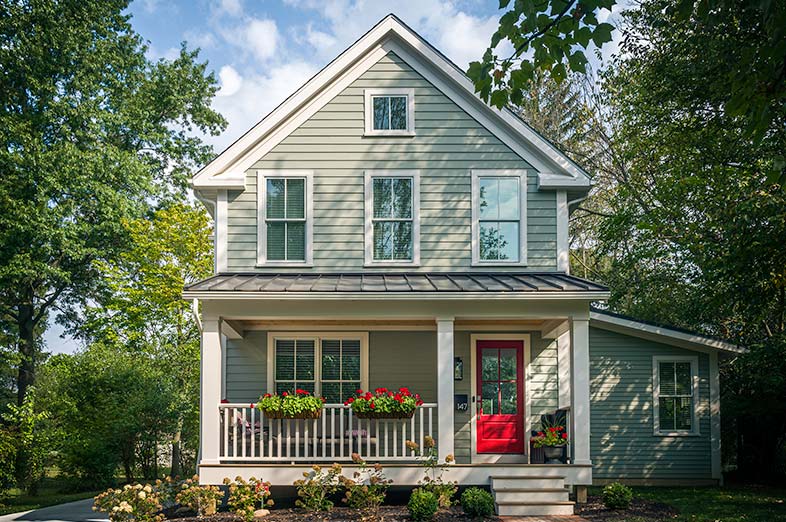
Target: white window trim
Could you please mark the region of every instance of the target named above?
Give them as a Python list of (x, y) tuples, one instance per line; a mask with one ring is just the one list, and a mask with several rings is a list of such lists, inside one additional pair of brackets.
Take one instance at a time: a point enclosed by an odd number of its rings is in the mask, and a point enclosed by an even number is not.
[(364, 390), (368, 389), (369, 361), (369, 332), (344, 332), (340, 331), (304, 332), (282, 332), (267, 332), (267, 378), (266, 385), (268, 393), (275, 393), (275, 340), (315, 340), (315, 362), (314, 383), (315, 395), (320, 396), (321, 392), (321, 358), (322, 340), (358, 340), (360, 344), (360, 368), (361, 372), (360, 387)]
[[(698, 372), (698, 357), (694, 356), (653, 356), (653, 406), (653, 433), (657, 436), (679, 437), (700, 435), (699, 422), (699, 388), (700, 380)], [(691, 366), (692, 388), (692, 406), (691, 430), (660, 430), (659, 405), (660, 388), (659, 371), (659, 364), (663, 362), (690, 362)]]
[[(366, 170), (364, 174), (364, 258), (366, 267), (420, 267), (420, 172), (416, 170)], [(374, 260), (373, 255), (373, 179), (382, 177), (401, 178), (411, 178), (413, 191), (412, 198), (412, 260)]]
[[(503, 170), (471, 170), (471, 197), (472, 217), (471, 232), (472, 266), (527, 266), (527, 170), (521, 169), (505, 169)], [(515, 261), (495, 260), (481, 260), (479, 250), (479, 179), (486, 177), (519, 177), (519, 194), (520, 198), (519, 207), (520, 211), (519, 226), (520, 235), (519, 240), (519, 259)]]
[[(313, 225), (314, 221), (313, 202), (313, 171), (309, 170), (257, 170), (257, 267), (311, 267), (313, 263)], [(306, 199), (305, 206), (306, 219), (305, 236), (305, 261), (267, 260), (267, 229), (265, 225), (266, 219), (266, 178), (304, 178)]]
[[(415, 135), (415, 99), (414, 88), (374, 88), (374, 89), (364, 89), (364, 104), (365, 124), (364, 135), (369, 136), (402, 136), (406, 137)], [(378, 130), (373, 128), (373, 107), (372, 98), (382, 96), (407, 96), (407, 130)]]

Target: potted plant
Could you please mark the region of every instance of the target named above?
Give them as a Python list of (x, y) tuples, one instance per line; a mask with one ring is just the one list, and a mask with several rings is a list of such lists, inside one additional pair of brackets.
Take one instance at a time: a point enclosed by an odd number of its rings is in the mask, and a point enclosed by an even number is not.
[(265, 393), (259, 400), (256, 406), (263, 414), (265, 417), (273, 419), (312, 419), (319, 418), (321, 414), (325, 400), (324, 398), (315, 396), (303, 389), (296, 389), (294, 393), (284, 392), (280, 394), (275, 394)]
[(406, 387), (402, 387), (395, 391), (380, 387), (371, 392), (365, 392), (360, 389), (356, 390), (355, 394), (347, 399), (344, 404), (350, 406), (354, 415), (362, 419), (407, 419), (412, 417), (417, 407), (423, 404), (419, 394), (412, 394)]
[(555, 426), (542, 427), (542, 431), (539, 431), (536, 436), (532, 437), (532, 441), (535, 448), (543, 448), (546, 464), (557, 464), (562, 463), (563, 448), (567, 445), (568, 440), (568, 436), (564, 426), (557, 425)]

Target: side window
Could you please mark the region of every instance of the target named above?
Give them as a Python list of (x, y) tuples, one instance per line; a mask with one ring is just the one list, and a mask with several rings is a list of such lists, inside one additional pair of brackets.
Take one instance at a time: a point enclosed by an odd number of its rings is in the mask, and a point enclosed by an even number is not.
[(260, 171), (258, 178), (258, 265), (267, 265), (308, 264), (311, 260), (311, 230), (313, 225), (311, 208), (312, 192), (312, 181), (310, 172)]
[(472, 199), (473, 213), (472, 232), (473, 264), (526, 264), (526, 238), (525, 205), (526, 174), (489, 171), (474, 171), (472, 177)]
[(415, 132), (415, 102), (414, 89), (365, 89), (364, 94), (365, 116), (365, 135), (372, 136), (376, 135), (395, 136), (412, 136)]
[(659, 434), (692, 434), (697, 432), (696, 418), (697, 394), (697, 358), (668, 359), (664, 358), (655, 358), (653, 371), (654, 383), (655, 432)]
[(417, 265), (419, 261), (419, 173), (415, 171), (366, 171), (365, 176), (365, 239), (366, 248), (365, 259), (366, 265)]

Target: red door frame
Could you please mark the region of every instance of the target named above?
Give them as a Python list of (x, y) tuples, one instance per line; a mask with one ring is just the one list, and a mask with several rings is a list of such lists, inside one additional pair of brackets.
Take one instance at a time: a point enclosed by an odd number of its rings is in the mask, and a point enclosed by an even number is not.
[[(476, 450), (478, 454), (488, 453), (497, 454), (524, 454), (526, 437), (524, 430), (524, 368), (524, 342), (520, 340), (478, 340), (476, 346), (476, 388), (475, 392), (477, 397), (476, 406), (477, 410), (476, 429)], [(482, 355), (484, 350), (507, 349), (516, 349), (517, 359), (516, 370), (517, 414), (504, 414), (482, 415)]]

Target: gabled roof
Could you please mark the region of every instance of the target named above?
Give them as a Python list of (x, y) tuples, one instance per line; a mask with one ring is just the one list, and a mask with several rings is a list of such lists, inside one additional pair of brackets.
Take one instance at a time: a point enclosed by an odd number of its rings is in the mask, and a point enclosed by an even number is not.
[(704, 351), (708, 349), (717, 350), (732, 354), (744, 353), (748, 349), (724, 340), (704, 335), (683, 329), (640, 320), (632, 317), (591, 307), (590, 318), (592, 326), (662, 343), (685, 348)]
[(389, 52), (394, 52), (514, 151), (538, 170), (541, 187), (554, 189), (589, 190), (591, 180), (585, 171), (508, 109), (499, 110), (486, 104), (475, 94), (473, 84), (462, 70), (391, 13), (382, 20), (259, 122), (195, 175), (191, 182), (196, 190), (224, 189), (244, 189), (245, 171), (382, 57)]
[(603, 299), (608, 297), (608, 289), (596, 283), (562, 273), (525, 273), (436, 272), (432, 273), (416, 272), (408, 273), (256, 273), (219, 274), (188, 286), (183, 293), (185, 298), (213, 299), (225, 297), (231, 298), (290, 299), (337, 299), (341, 298), (370, 299), (378, 298), (391, 299), (454, 299), (477, 298), (528, 299), (546, 298), (551, 299), (569, 298), (574, 299)]

